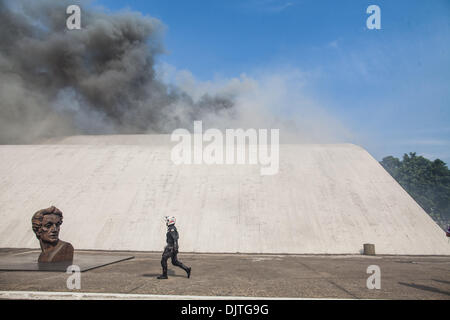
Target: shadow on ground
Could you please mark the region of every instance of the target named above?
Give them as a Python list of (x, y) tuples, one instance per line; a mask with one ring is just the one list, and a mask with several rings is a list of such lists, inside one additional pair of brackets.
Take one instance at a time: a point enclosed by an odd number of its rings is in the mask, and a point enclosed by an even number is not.
[(450, 281), (441, 280), (437, 279), (431, 279), (431, 280), (442, 283), (447, 284), (449, 284), (450, 286)]
[[(186, 276), (178, 274), (178, 275), (172, 270), (168, 269), (168, 273), (167, 271), (168, 276), (173, 277), (186, 277)], [(141, 275), (144, 277), (155, 278), (162, 274), (160, 273), (147, 273), (149, 274), (145, 274)]]
[(436, 293), (444, 294), (445, 295), (450, 296), (450, 292), (441, 290), (433, 287), (418, 284), (410, 283), (398, 282), (399, 284), (417, 289), (422, 290), (428, 291)]

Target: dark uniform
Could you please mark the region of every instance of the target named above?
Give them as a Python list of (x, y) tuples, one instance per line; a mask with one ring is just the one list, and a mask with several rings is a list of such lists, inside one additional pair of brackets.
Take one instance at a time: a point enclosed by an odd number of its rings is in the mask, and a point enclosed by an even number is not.
[(170, 257), (173, 265), (182, 268), (187, 274), (188, 278), (190, 278), (191, 268), (186, 266), (177, 259), (178, 249), (178, 243), (179, 235), (177, 230), (174, 225), (170, 225), (167, 232), (166, 236), (166, 240), (167, 244), (162, 255), (161, 264), (163, 270), (163, 274), (157, 278), (162, 279), (167, 279), (167, 261)]

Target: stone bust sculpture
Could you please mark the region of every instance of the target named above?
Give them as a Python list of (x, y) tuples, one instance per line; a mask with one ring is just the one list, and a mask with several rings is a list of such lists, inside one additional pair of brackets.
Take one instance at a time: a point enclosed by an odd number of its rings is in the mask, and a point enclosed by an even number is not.
[(32, 218), (32, 226), (33, 230), (40, 242), (40, 246), (42, 251), (37, 262), (72, 262), (74, 249), (72, 245), (59, 239), (59, 232), (63, 216), (61, 211), (52, 205), (51, 207), (37, 211)]

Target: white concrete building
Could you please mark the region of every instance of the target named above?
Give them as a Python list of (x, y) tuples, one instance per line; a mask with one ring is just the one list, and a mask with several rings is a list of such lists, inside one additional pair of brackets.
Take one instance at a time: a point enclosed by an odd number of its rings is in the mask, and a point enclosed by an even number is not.
[(0, 247), (38, 248), (39, 244), (31, 229), (31, 217), (35, 211), (54, 205), (63, 211), (64, 217), (60, 238), (73, 244), (76, 249), (87, 249), (161, 251), (165, 244), (165, 229), (163, 215), (175, 215), (180, 233), (180, 252), (194, 252), (325, 254), (359, 254), (365, 242), (375, 244), (377, 254), (423, 254), (427, 255), (450, 254), (450, 246), (444, 232), (380, 165), (370, 154), (360, 147), (349, 144), (327, 145), (280, 145), (280, 167), (278, 175), (260, 176), (259, 165), (173, 165), (170, 156), (172, 146), (165, 135), (132, 135), (128, 136), (83, 136), (58, 139), (39, 145), (0, 145)]

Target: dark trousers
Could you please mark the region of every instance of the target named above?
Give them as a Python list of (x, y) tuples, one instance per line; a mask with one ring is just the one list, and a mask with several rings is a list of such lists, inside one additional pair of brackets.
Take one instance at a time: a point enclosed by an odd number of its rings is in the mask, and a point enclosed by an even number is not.
[(171, 248), (170, 246), (166, 246), (162, 255), (161, 264), (163, 270), (163, 274), (167, 276), (167, 261), (170, 257), (173, 265), (181, 268), (185, 271), (187, 272), (188, 267), (187, 267), (177, 259), (177, 257), (178, 251), (175, 251), (172, 246)]

